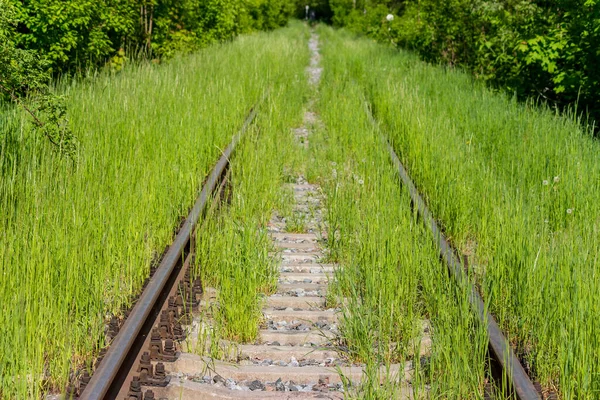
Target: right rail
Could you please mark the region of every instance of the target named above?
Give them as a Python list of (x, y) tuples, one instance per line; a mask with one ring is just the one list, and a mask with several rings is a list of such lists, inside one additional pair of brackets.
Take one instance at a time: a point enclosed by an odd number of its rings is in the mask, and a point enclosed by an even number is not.
[[(541, 398), (535, 387), (516, 356), (510, 344), (501, 331), (494, 317), (486, 311), (485, 305), (474, 285), (470, 285), (469, 301), (478, 316), (480, 321), (486, 328), (489, 339), (489, 345), (495, 357), (510, 380), (519, 399), (524, 400), (537, 400)], [(459, 285), (468, 284), (468, 280), (464, 273), (463, 265), (441, 231), (409, 175), (391, 145), (387, 142), (388, 149), (393, 163), (397, 168), (400, 177), (409, 190), (412, 201), (425, 223), (430, 229), (442, 257), (445, 261), (451, 273)]]
[[(464, 271), (462, 263), (440, 229), (407, 171), (388, 140), (384, 137), (384, 141), (387, 146), (392, 162), (397, 169), (402, 182), (407, 187), (414, 206), (426, 225), (430, 229), (440, 253), (453, 277), (460, 286), (468, 284), (469, 296), (469, 301), (480, 321), (486, 328), (489, 340), (489, 347), (499, 365), (510, 381), (518, 398), (522, 400), (540, 400), (541, 396), (530, 379), (498, 325), (493, 315), (487, 312), (485, 305), (475, 286), (469, 283)], [(372, 114), (370, 105), (366, 104), (366, 111), (372, 123), (377, 126), (377, 122)]]

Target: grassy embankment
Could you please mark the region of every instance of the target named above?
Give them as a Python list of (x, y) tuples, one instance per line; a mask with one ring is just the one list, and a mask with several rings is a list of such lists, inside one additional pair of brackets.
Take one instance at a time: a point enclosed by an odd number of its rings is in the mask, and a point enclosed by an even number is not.
[[(355, 41), (328, 28), (321, 28), (324, 74), (318, 106), (324, 123), (311, 140), (315, 162), (310, 169), (309, 178), (322, 184), (326, 197), (330, 259), (343, 266), (336, 274), (336, 282), (330, 299), (343, 297), (347, 299), (341, 323), (342, 345), (347, 346), (350, 361), (366, 363), (367, 371), (363, 385), (353, 393), (360, 398), (393, 398), (401, 391), (400, 385), (395, 384), (392, 376), (385, 377), (386, 385), (380, 386), (379, 365), (388, 366), (412, 359), (416, 369), (411, 380), (416, 396), (426, 396), (425, 387), (429, 388), (431, 398), (472, 398), (483, 395), (487, 339), (484, 331), (476, 324), (474, 316), (470, 313), (466, 293), (455, 287), (437, 253), (429, 234), (411, 212), (409, 193), (400, 186), (397, 174), (392, 165), (378, 128), (372, 124), (366, 111), (364, 89), (355, 76), (356, 69), (370, 60), (366, 57), (354, 57), (369, 42)], [(430, 355), (421, 360), (412, 354), (419, 351), (424, 321), (429, 321), (433, 343)]]
[(366, 92), (385, 133), (394, 143), (396, 149), (431, 208), (456, 246), (468, 257), (471, 270), (491, 311), (496, 317), (534, 377), (547, 388), (558, 388), (561, 397), (567, 399), (594, 399), (600, 389), (600, 335), (600, 321), (597, 317), (600, 304), (599, 260), (600, 252), (600, 144), (573, 119), (529, 104), (522, 104), (474, 83), (466, 73), (423, 64), (415, 56), (376, 44), (368, 40), (352, 41), (347, 34), (340, 34), (337, 40), (339, 53), (344, 55), (349, 81), (355, 81)]
[[(66, 85), (61, 90), (68, 96), (70, 120), (81, 142), (76, 164), (57, 158), (42, 138), (33, 137), (28, 133), (26, 117), (11, 110), (4, 112), (0, 125), (0, 232), (0, 300), (4, 305), (0, 318), (0, 398), (40, 398), (44, 391), (63, 388), (71, 370), (93, 356), (104, 343), (104, 323), (108, 315), (117, 314), (140, 289), (153, 260), (171, 240), (174, 230), (193, 202), (205, 175), (242, 122), (247, 112), (269, 85), (273, 88), (267, 105), (273, 118), (288, 118), (273, 112), (286, 106), (287, 89), (293, 86), (300, 56), (291, 54), (302, 28), (296, 26), (276, 32), (242, 37), (231, 43), (212, 47), (159, 66), (147, 64), (127, 69), (119, 74)], [(258, 125), (269, 131), (281, 122), (260, 117)]]

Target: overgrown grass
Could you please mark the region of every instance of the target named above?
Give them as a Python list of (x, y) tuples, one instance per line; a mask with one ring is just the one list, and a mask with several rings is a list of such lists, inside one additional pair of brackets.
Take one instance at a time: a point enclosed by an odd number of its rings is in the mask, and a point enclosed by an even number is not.
[(257, 123), (261, 128), (248, 134), (231, 162), (230, 203), (219, 211), (217, 216), (208, 216), (205, 227), (198, 233), (197, 248), (198, 270), (205, 287), (215, 287), (218, 292), (216, 303), (211, 313), (214, 320), (213, 345), (217, 345), (220, 338), (241, 342), (251, 342), (256, 338), (261, 320), (262, 298), (276, 290), (278, 271), (275, 259), (269, 255), (272, 245), (267, 229), (269, 219), (275, 210), (289, 208), (290, 197), (284, 194), (283, 185), (286, 180), (283, 167), (294, 151), (293, 136), (289, 128), (300, 123), (305, 91), (304, 68), (308, 62), (308, 53), (306, 49), (307, 32), (305, 28), (295, 32), (297, 37), (289, 40), (286, 58), (287, 82), (275, 91), (259, 116)]
[[(64, 85), (63, 91), (68, 96), (70, 120), (81, 142), (76, 164), (57, 158), (42, 139), (30, 135), (25, 117), (7, 111), (8, 118), (0, 121), (0, 211), (0, 301), (4, 304), (0, 319), (0, 398), (40, 398), (45, 391), (63, 388), (73, 368), (90, 359), (104, 344), (104, 322), (110, 314), (120, 315), (121, 306), (128, 305), (149, 273), (150, 264), (170, 241), (180, 219), (192, 204), (207, 172), (241, 124), (248, 111), (269, 85), (273, 88), (267, 107), (270, 116), (285, 115), (274, 122), (260, 116), (257, 126), (272, 133), (289, 115), (285, 108), (299, 96), (297, 87), (304, 77), (298, 75), (298, 64), (304, 64), (306, 56), (297, 42), (305, 33), (299, 24), (277, 32), (242, 37), (231, 43), (212, 47), (161, 66), (146, 64), (128, 69), (117, 75)], [(238, 252), (250, 255), (257, 240), (242, 232), (253, 228), (248, 224), (229, 228), (247, 240)], [(253, 176), (233, 174), (247, 186), (254, 185)]]
[[(481, 398), (483, 393), (487, 340), (484, 329), (475, 322), (475, 317), (469, 310), (467, 293), (456, 287), (447, 274), (446, 267), (438, 261), (438, 255), (429, 234), (412, 213), (408, 193), (401, 186), (381, 138), (381, 131), (371, 123), (365, 108), (364, 86), (351, 74), (354, 64), (368, 64), (370, 59), (352, 54), (362, 46), (369, 46), (368, 42), (355, 41), (328, 28), (320, 28), (324, 71), (319, 108), (325, 126), (310, 139), (317, 161), (309, 175), (318, 178), (326, 195), (328, 234), (331, 258), (338, 261), (342, 267), (336, 272), (335, 295), (346, 298), (341, 325), (343, 345), (347, 347), (349, 360), (366, 364), (365, 381), (354, 393), (358, 398), (396, 398), (402, 389), (395, 378), (378, 367), (401, 363), (401, 379), (404, 361), (412, 360), (415, 370), (411, 383), (417, 397), (448, 398)], [(424, 321), (429, 321), (433, 342), (431, 353), (422, 359), (417, 357)]]
[(346, 74), (366, 91), (386, 135), (394, 141), (395, 147), (432, 209), (453, 241), (468, 258), (476, 279), (491, 310), (536, 378), (547, 388), (557, 387), (562, 397), (568, 399), (596, 398), (600, 389), (600, 346), (598, 310), (600, 303), (600, 275), (598, 271), (600, 251), (600, 144), (573, 119), (530, 104), (522, 104), (474, 84), (467, 74), (424, 64), (411, 54), (384, 47), (367, 40), (350, 41), (347, 34), (339, 34), (337, 41), (340, 53), (345, 55)]

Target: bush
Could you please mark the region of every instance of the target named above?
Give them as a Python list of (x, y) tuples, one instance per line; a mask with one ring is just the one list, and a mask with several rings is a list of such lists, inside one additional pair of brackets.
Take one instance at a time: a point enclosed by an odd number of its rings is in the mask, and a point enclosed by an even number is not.
[(15, 15), (19, 25), (13, 36), (18, 47), (29, 50), (35, 50), (49, 60), (52, 73), (72, 71), (76, 69), (103, 65), (121, 52), (146, 55), (152, 57), (170, 57), (180, 51), (191, 51), (211, 43), (230, 39), (242, 32), (257, 30), (270, 30), (285, 25), (294, 10), (294, 4), (281, 0), (63, 0), (33, 0), (25, 2), (7, 0), (16, 11)]
[[(48, 84), (50, 77), (48, 70), (50, 64), (46, 59), (39, 57), (35, 51), (17, 48), (14, 40), (17, 15), (17, 9), (10, 3), (5, 0), (0, 0), (0, 100), (14, 103), (24, 110), (30, 117), (30, 126), (32, 130), (48, 139), (61, 154), (74, 155), (75, 149), (75, 141), (66, 118), (64, 101), (62, 97), (53, 93)], [(3, 145), (0, 149), (0, 154), (5, 155), (10, 150)], [(12, 130), (7, 130), (2, 135), (10, 135)], [(2, 143), (8, 143), (4, 139)]]
[[(521, 98), (534, 96), (561, 108), (578, 102), (578, 109), (600, 119), (600, 95), (595, 89), (600, 83), (600, 71), (596, 67), (600, 61), (600, 52), (596, 51), (600, 43), (600, 5), (597, 0), (551, 0), (540, 2), (521, 0), (425, 0), (399, 2), (378, 0), (367, 2), (356, 0), (331, 0), (334, 23), (361, 32), (378, 39), (391, 40), (398, 45), (417, 51), (423, 59), (452, 66), (461, 66), (471, 71), (477, 78), (516, 94)], [(389, 38), (385, 33), (381, 19), (383, 8), (397, 16), (389, 28)]]

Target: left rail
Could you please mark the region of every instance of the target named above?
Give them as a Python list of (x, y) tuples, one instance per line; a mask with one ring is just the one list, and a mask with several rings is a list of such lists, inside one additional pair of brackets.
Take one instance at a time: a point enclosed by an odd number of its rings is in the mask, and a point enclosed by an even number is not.
[(221, 184), (233, 153), (240, 140), (254, 120), (257, 114), (257, 110), (269, 92), (265, 91), (262, 97), (249, 112), (241, 128), (224, 151), (209, 175), (193, 207), (176, 236), (174, 241), (164, 255), (158, 267), (119, 331), (79, 398), (83, 400), (95, 400), (115, 398), (125, 384), (124, 373), (129, 374), (126, 360), (131, 360), (130, 364), (135, 364), (141, 346), (135, 343), (144, 342), (148, 333), (143, 327), (148, 325), (148, 320), (157, 317), (160, 310), (164, 307), (168, 293), (176, 291), (177, 276), (184, 259), (183, 264), (189, 264), (190, 260), (185, 253), (192, 251), (191, 244), (193, 233), (200, 217), (206, 208), (212, 195)]

